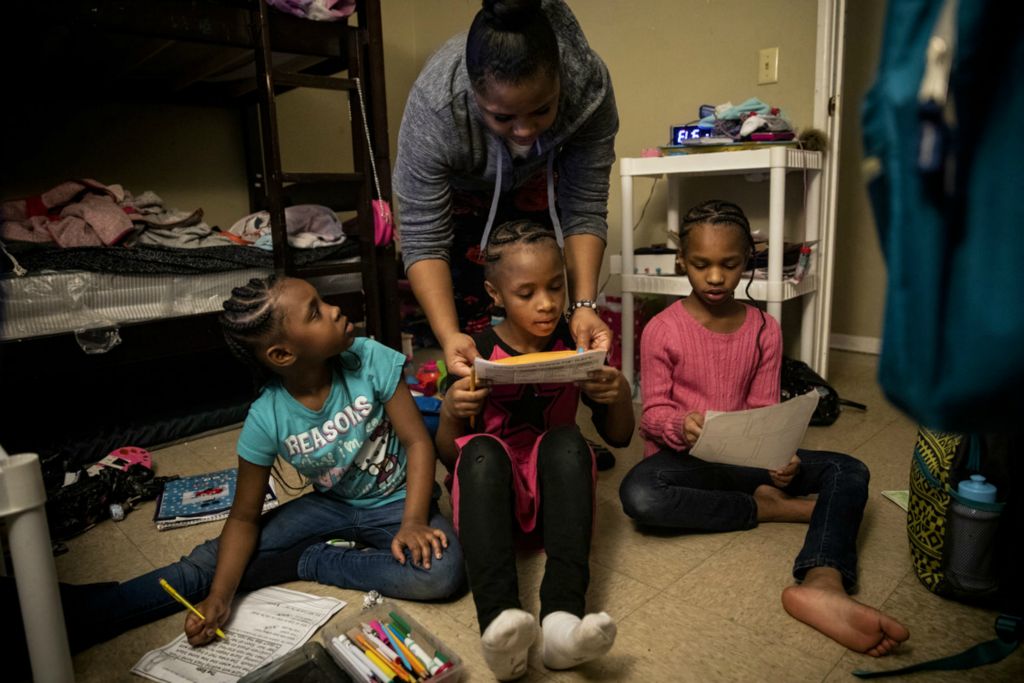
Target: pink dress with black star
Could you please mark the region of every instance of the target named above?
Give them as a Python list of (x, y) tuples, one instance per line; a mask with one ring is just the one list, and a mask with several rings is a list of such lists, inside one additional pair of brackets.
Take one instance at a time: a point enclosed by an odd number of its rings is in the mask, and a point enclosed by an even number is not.
[[(529, 534), (536, 528), (538, 514), (539, 498), (537, 469), (538, 447), (543, 436), (551, 429), (563, 426), (576, 426), (577, 406), (582, 395), (579, 387), (572, 383), (552, 383), (548, 384), (494, 385), (477, 422), (478, 432), (457, 438), (455, 442), (459, 453), (469, 440), (482, 436), (492, 438), (500, 444), (512, 462), (516, 517), (522, 532)], [(492, 328), (474, 337), (477, 349), (484, 358), (495, 360), (520, 355), (500, 339)], [(545, 351), (570, 350), (574, 345), (567, 323), (561, 321), (553, 334)], [(452, 481), (451, 493), (456, 529), (459, 521), (459, 484), (457, 474)], [(582, 396), (588, 406), (602, 414), (606, 408)], [(596, 483), (596, 466), (592, 465), (592, 481)], [(458, 472), (458, 461), (453, 472)]]

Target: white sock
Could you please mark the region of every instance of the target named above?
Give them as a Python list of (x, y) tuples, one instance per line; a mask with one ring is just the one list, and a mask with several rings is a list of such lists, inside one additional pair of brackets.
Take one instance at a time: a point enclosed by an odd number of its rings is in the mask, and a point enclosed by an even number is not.
[(533, 615), (520, 609), (509, 608), (502, 611), (486, 628), (481, 639), (484, 658), (498, 680), (510, 680), (518, 678), (526, 673), (528, 650), (537, 637), (537, 623)]
[(543, 637), (543, 660), (546, 667), (554, 670), (567, 669), (596, 658), (606, 653), (611, 647), (616, 637), (617, 627), (611, 616), (604, 612), (588, 614), (582, 619), (568, 612), (558, 611), (547, 615), (542, 621)]

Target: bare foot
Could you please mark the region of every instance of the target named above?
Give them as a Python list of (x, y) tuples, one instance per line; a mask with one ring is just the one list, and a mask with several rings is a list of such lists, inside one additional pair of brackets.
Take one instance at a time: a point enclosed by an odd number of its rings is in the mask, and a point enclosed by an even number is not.
[(876, 657), (886, 655), (910, 636), (908, 629), (896, 620), (874, 608), (855, 601), (845, 593), (838, 571), (830, 568), (816, 568), (809, 571), (803, 584), (785, 588), (782, 594), (782, 605), (792, 617), (814, 628), (849, 649)]
[(809, 522), (815, 505), (815, 501), (790, 496), (774, 486), (768, 485), (761, 485), (755, 490), (753, 497), (757, 507), (757, 521), (762, 522), (790, 522), (805, 523)]

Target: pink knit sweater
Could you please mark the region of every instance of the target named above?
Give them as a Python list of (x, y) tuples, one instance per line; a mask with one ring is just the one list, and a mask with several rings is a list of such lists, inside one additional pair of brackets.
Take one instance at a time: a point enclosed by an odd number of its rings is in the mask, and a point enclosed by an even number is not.
[(781, 329), (774, 317), (764, 314), (765, 325), (760, 337), (761, 357), (759, 364), (756, 345), (762, 318), (758, 310), (748, 305), (744, 322), (736, 332), (725, 334), (710, 331), (691, 316), (679, 300), (652, 319), (643, 331), (641, 346), (642, 389), (643, 409), (640, 432), (645, 441), (645, 457), (667, 448), (682, 452), (690, 447), (683, 430), (684, 417), (691, 412), (743, 410), (775, 404), (780, 400)]

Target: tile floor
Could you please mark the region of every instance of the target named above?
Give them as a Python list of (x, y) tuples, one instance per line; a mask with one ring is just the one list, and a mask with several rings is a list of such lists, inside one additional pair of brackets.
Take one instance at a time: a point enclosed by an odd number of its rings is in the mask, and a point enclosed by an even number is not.
[[(852, 680), (852, 669), (893, 667), (950, 653), (993, 636), (993, 613), (946, 601), (927, 592), (917, 581), (908, 558), (904, 511), (879, 495), (882, 490), (905, 488), (916, 426), (885, 401), (875, 379), (876, 357), (835, 351), (830, 376), (841, 395), (868, 404), (868, 412), (846, 411), (832, 427), (810, 429), (804, 445), (847, 452), (867, 462), (872, 472), (871, 493), (861, 533), (861, 586), (858, 599), (886, 610), (909, 626), (913, 637), (896, 654), (882, 661), (850, 652), (787, 616), (779, 602), (780, 591), (790, 583), (790, 564), (802, 541), (802, 526), (769, 523), (751, 531), (713, 535), (679, 536), (638, 533), (622, 512), (617, 495), (618, 483), (642, 452), (639, 441), (617, 453), (618, 465), (599, 476), (598, 522), (592, 557), (591, 609), (608, 611), (618, 620), (618, 640), (609, 655), (570, 672), (546, 671), (537, 648), (531, 655), (527, 681), (819, 681)], [(173, 560), (219, 530), (214, 524), (157, 533), (150, 502), (119, 524), (108, 521), (69, 543), (70, 551), (57, 559), (59, 575), (67, 581), (123, 580)], [(77, 655), (74, 664), (79, 682), (133, 680), (129, 670), (142, 654), (175, 638), (183, 619), (174, 615)], [(470, 595), (452, 603), (427, 605), (403, 602), (404, 607), (465, 659), (470, 681), (493, 680), (479, 652), (477, 623)], [(159, 474), (197, 473), (234, 465), (237, 428), (164, 448), (154, 452)], [(1024, 681), (1024, 649), (1001, 663), (964, 673), (918, 675), (916, 681)], [(537, 555), (519, 560), (524, 607), (535, 612), (543, 558)], [(352, 603), (334, 618), (340, 619), (362, 601), (359, 593), (299, 581), (288, 587), (312, 593), (334, 595)]]

